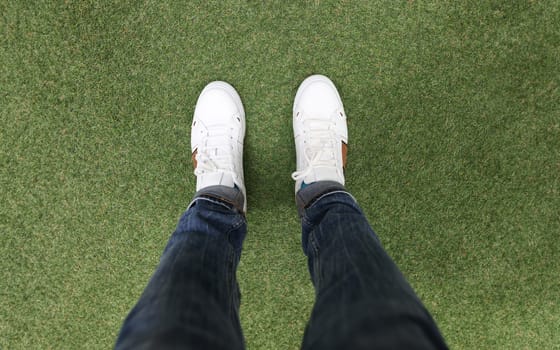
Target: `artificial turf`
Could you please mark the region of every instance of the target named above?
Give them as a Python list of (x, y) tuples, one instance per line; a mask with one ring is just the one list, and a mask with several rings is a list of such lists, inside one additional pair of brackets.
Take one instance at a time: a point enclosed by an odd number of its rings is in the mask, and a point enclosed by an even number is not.
[(196, 98), (206, 83), (218, 79), (233, 83), (243, 99), (247, 117), (245, 157), (249, 231), (238, 273), (242, 294), (241, 316), (248, 349), (298, 349), (314, 296), (303, 255), (290, 175), (296, 165), (291, 126), (291, 107), (298, 84), (313, 72), (327, 75), (338, 85), (349, 119), (350, 150), (346, 181), (387, 249), (431, 311), (452, 349), (558, 348), (560, 339), (560, 7), (557, 1), (211, 1), (168, 2), (148, 1), (0, 2), (0, 279), (0, 349), (69, 348), (111, 348), (124, 317), (137, 299), (153, 271), (167, 239), (195, 190), (189, 155), (189, 128)]

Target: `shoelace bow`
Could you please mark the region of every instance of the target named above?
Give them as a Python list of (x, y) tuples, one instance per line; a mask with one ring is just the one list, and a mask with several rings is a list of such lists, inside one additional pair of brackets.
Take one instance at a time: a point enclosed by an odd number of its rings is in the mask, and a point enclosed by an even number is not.
[(306, 168), (292, 173), (292, 179), (296, 181), (304, 178), (311, 173), (314, 168), (322, 166), (327, 167), (332, 167), (335, 158), (336, 146), (336, 134), (332, 128), (333, 124), (331, 121), (315, 118), (307, 118), (304, 122), (304, 126), (311, 124), (309, 128), (303, 127), (309, 131), (304, 132), (304, 148), (303, 153), (307, 164)]
[[(199, 146), (196, 156), (197, 164), (195, 171), (195, 175), (197, 176), (218, 171), (235, 175), (234, 160), (232, 154), (234, 150), (234, 141), (231, 135), (231, 129), (222, 127), (210, 127), (207, 132), (207, 136), (203, 144)], [(228, 142), (224, 142), (224, 140), (228, 140)]]

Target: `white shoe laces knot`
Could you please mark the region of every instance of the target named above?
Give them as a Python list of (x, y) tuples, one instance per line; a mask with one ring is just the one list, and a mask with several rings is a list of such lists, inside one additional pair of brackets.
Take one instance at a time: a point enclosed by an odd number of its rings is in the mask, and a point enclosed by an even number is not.
[(197, 166), (194, 172), (195, 176), (199, 176), (208, 173), (219, 172), (229, 173), (235, 176), (235, 162), (232, 155), (235, 145), (235, 141), (233, 138), (233, 129), (221, 126), (207, 128), (207, 135), (202, 144), (198, 147), (196, 156)]
[(303, 169), (292, 173), (292, 179), (296, 181), (303, 179), (307, 176), (317, 167), (331, 167), (336, 166), (336, 152), (339, 148), (336, 143), (336, 134), (334, 130), (332, 121), (326, 120), (322, 118), (307, 118), (303, 121), (305, 130), (303, 135), (304, 141), (304, 148), (303, 153), (307, 166)]

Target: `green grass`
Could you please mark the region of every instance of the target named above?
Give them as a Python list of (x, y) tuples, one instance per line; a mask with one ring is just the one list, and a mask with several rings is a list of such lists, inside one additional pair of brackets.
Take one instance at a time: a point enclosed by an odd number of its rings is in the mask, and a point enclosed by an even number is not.
[(295, 157), (291, 131), (291, 106), (297, 86), (310, 73), (330, 75), (339, 88), (349, 117), (350, 155), (347, 183), (389, 251), (433, 314), (449, 344), (456, 349), (558, 348), (560, 343), (560, 9), (557, 1), (312, 1), (233, 1), (207, 2), (116, 1), (107, 6), (94, 1), (0, 2), (0, 279), (0, 349), (61, 348), (110, 348), (124, 318), (149, 280), (168, 237), (195, 190), (189, 155), (189, 126), (197, 95), (209, 80), (224, 79), (236, 86), (244, 101), (248, 124), (245, 167), (249, 206), (249, 231), (238, 275), (243, 295), (241, 317), (249, 349), (298, 349), (314, 296), (301, 249), (291, 178)]

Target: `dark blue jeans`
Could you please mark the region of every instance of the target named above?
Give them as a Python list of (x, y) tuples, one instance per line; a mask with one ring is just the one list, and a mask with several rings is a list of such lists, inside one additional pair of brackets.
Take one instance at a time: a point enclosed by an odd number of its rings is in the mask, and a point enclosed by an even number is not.
[[(390, 257), (386, 253), (353, 197), (346, 192), (342, 186), (334, 183), (315, 183), (298, 192), (297, 200), (302, 222), (302, 242), (316, 294), (316, 301), (304, 336), (302, 349), (424, 349), (447, 348), (434, 321)], [(236, 272), (246, 231), (246, 220), (237, 208), (243, 207), (227, 196), (219, 197), (214, 190), (211, 194), (197, 194), (192, 204), (182, 217), (163, 254), (159, 265), (143, 294), (124, 322), (116, 344), (116, 349), (244, 349), (244, 342), (238, 314), (240, 295), (236, 280)]]

